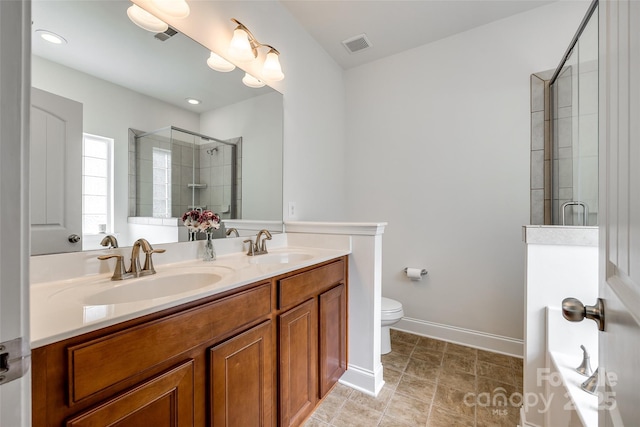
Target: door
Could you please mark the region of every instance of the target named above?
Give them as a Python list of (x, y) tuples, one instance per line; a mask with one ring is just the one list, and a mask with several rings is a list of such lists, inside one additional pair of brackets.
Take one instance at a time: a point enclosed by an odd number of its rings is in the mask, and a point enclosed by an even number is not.
[(210, 396), (211, 402), (209, 406), (211, 410), (210, 418), (213, 426), (230, 427), (234, 426), (241, 427), (249, 426), (262, 427), (272, 427), (274, 415), (273, 406), (275, 389), (274, 384), (274, 371), (273, 362), (271, 357), (274, 352), (272, 345), (272, 321), (267, 321), (227, 341), (212, 348), (210, 352)]
[(298, 426), (313, 410), (318, 400), (318, 376), (317, 347), (318, 343), (317, 304), (315, 299), (311, 299), (284, 313), (279, 316), (280, 393), (280, 426)]
[(346, 315), (347, 299), (345, 284), (341, 284), (319, 296), (319, 369), (320, 399), (326, 395), (347, 369), (347, 338)]
[(82, 172), (80, 167), (82, 159), (82, 104), (32, 87), (31, 95), (30, 166), (31, 234), (31, 255), (80, 251), (83, 247), (79, 239), (82, 235)]
[(98, 405), (98, 406), (68, 420), (65, 427), (78, 427), (103, 426), (126, 427), (151, 426), (156, 427), (186, 427), (193, 426), (194, 420), (194, 360), (189, 360), (174, 368), (134, 388)]
[(601, 380), (602, 403), (599, 407), (599, 426), (636, 426), (640, 417), (640, 394), (637, 389), (640, 382), (640, 120), (640, 2), (634, 0), (600, 1), (600, 136), (600, 174), (601, 212), (605, 214), (605, 220), (600, 222), (600, 297), (604, 301), (605, 317), (605, 330), (599, 336), (599, 353)]
[[(31, 380), (29, 368), (29, 228), (28, 220), (29, 204), (28, 196), (29, 107), (30, 15), (30, 3), (21, 1), (0, 1), (0, 344), (11, 342), (11, 349), (0, 348), (0, 371), (0, 426), (30, 426), (30, 388)], [(9, 372), (4, 371), (8, 357)]]

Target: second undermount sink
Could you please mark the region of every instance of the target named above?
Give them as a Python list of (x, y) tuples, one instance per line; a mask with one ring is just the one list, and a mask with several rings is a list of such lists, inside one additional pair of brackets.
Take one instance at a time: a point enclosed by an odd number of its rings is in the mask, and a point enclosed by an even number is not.
[(148, 300), (166, 297), (200, 289), (214, 284), (221, 280), (222, 276), (213, 273), (205, 272), (198, 272), (194, 273), (180, 274), (162, 276), (150, 276), (137, 279), (125, 280), (111, 288), (102, 291), (84, 298), (84, 305), (106, 305)]
[(275, 252), (271, 253), (249, 257), (249, 263), (254, 264), (284, 264), (297, 262), (306, 260), (310, 259), (314, 256), (308, 253), (296, 252)]

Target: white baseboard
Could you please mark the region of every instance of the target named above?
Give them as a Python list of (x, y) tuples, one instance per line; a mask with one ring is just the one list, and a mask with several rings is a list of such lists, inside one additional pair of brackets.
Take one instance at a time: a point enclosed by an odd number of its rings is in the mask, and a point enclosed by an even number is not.
[(342, 384), (355, 389), (372, 396), (376, 397), (384, 385), (383, 374), (383, 369), (381, 363), (374, 373), (374, 371), (366, 370), (349, 364), (347, 371), (342, 376), (339, 381)]
[(524, 353), (522, 340), (496, 335), (445, 325), (429, 322), (422, 320), (404, 317), (396, 324), (391, 328), (411, 333), (454, 343), (511, 356), (522, 358)]

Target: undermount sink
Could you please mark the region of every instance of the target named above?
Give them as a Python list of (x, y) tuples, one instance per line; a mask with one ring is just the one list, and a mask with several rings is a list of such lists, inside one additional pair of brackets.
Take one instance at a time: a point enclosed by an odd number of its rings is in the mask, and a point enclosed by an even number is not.
[(102, 305), (117, 304), (161, 298), (199, 289), (212, 285), (221, 280), (222, 276), (213, 273), (201, 272), (195, 273), (187, 273), (165, 276), (150, 276), (142, 278), (125, 280), (111, 288), (89, 296), (84, 299), (84, 305)]
[(295, 252), (281, 252), (277, 253), (271, 253), (249, 257), (249, 263), (254, 264), (284, 264), (297, 262), (307, 260), (313, 257), (313, 255), (305, 253)]

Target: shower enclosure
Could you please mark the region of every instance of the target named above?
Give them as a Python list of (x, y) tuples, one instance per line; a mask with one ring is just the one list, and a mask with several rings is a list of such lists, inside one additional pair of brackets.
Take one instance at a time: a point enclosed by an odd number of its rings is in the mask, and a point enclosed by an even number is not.
[(594, 226), (598, 224), (598, 13), (597, 2), (594, 2), (559, 66), (555, 71), (549, 82), (550, 109), (551, 115), (551, 205), (551, 220), (553, 225), (567, 225)]
[(209, 209), (216, 213), (223, 219), (236, 219), (241, 218), (240, 172), (241, 168), (241, 136), (227, 141), (172, 126), (150, 132), (140, 132), (132, 130), (133, 142), (130, 146), (130, 216), (164, 218), (180, 218), (185, 211), (194, 209), (201, 210)]

